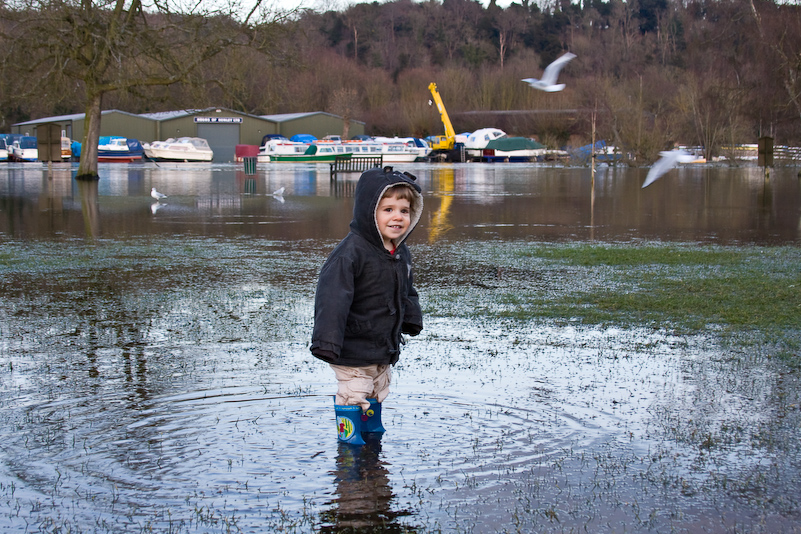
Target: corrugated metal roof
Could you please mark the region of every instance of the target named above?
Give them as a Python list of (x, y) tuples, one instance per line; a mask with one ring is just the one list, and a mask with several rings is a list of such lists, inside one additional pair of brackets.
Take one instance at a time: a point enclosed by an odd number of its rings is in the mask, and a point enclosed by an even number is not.
[(261, 116), (262, 118), (276, 122), (282, 122), (307, 117), (320, 114), (331, 115), (324, 112), (301, 112), (299, 113), (287, 113), (283, 114), (263, 115)]
[[(15, 123), (14, 126), (30, 125), (55, 122), (70, 121), (80, 120), (85, 117), (85, 113), (80, 113), (74, 114), (47, 117), (18, 123)], [(118, 113), (133, 116), (141, 116), (118, 110), (106, 110), (101, 112), (101, 115), (106, 115), (112, 113)]]
[(158, 121), (173, 119), (192, 115), (206, 111), (207, 110), (195, 109), (190, 109), (188, 110), (181, 110), (147, 113), (138, 115), (138, 116)]

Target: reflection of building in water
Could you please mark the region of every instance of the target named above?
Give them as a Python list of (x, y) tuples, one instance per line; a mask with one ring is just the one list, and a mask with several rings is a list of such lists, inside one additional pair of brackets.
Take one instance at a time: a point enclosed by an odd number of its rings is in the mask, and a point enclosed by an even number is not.
[(72, 176), (68, 169), (60, 168), (54, 168), (52, 165), (42, 172), (40, 193), (38, 199), (39, 211), (48, 211), (54, 213), (61, 213), (64, 208), (64, 198), (71, 195), (71, 184)]
[(454, 185), (455, 181), (453, 170), (452, 168), (434, 170), (432, 178), (436, 189), (439, 193), (440, 203), (439, 209), (433, 214), (429, 223), (429, 243), (433, 243), (453, 227), (448, 220), (450, 206), (453, 200)]
[(355, 532), (415, 532), (418, 527), (397, 523), (399, 517), (413, 515), (409, 510), (393, 511), (391, 505), (394, 497), (389, 482), (389, 474), (381, 457), (381, 434), (365, 434), (366, 445), (355, 446), (345, 443), (339, 443), (335, 474), (335, 490), (336, 498), (331, 502), (332, 508), (320, 514), (324, 524), (318, 531), (324, 533)]

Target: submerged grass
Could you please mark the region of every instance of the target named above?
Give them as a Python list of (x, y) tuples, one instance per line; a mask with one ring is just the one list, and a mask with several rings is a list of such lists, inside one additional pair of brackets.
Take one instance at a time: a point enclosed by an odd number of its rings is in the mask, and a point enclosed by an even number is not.
[[(799, 348), (798, 329), (801, 313), (801, 251), (794, 247), (726, 247), (667, 244), (492, 244), (474, 244), (466, 250), (443, 256), (454, 262), (450, 271), (466, 273), (464, 284), (443, 290), (436, 287), (425, 288), (433, 293), (427, 312), (436, 315), (446, 310), (457, 315), (487, 315), (523, 321), (537, 319), (607, 326), (661, 328), (684, 334), (694, 334), (710, 331), (725, 333), (759, 332), (762, 337), (778, 338), (785, 347), (795, 350)], [(461, 302), (458, 306), (440, 306), (444, 302)]]

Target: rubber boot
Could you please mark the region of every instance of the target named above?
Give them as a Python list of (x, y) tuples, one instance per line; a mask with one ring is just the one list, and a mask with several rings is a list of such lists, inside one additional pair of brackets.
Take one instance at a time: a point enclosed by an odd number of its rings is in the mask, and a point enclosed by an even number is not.
[(354, 445), (364, 445), (365, 443), (361, 435), (363, 423), (361, 418), (362, 412), (361, 406), (351, 406), (335, 405), (337, 432), (339, 442), (348, 443)]
[(362, 414), (362, 432), (373, 433), (384, 433), (386, 429), (382, 426), (381, 417), (381, 404), (375, 399), (367, 399), (370, 403), (370, 408)]

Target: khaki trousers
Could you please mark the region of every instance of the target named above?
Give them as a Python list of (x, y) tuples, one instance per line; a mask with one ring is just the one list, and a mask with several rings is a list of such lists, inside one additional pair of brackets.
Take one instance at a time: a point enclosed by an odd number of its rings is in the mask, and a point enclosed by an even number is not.
[(338, 388), (335, 403), (339, 405), (360, 405), (364, 411), (371, 407), (368, 398), (374, 398), (380, 403), (388, 396), (391, 379), (391, 365), (373, 365), (362, 367), (353, 367), (329, 364), (334, 371), (338, 382)]

